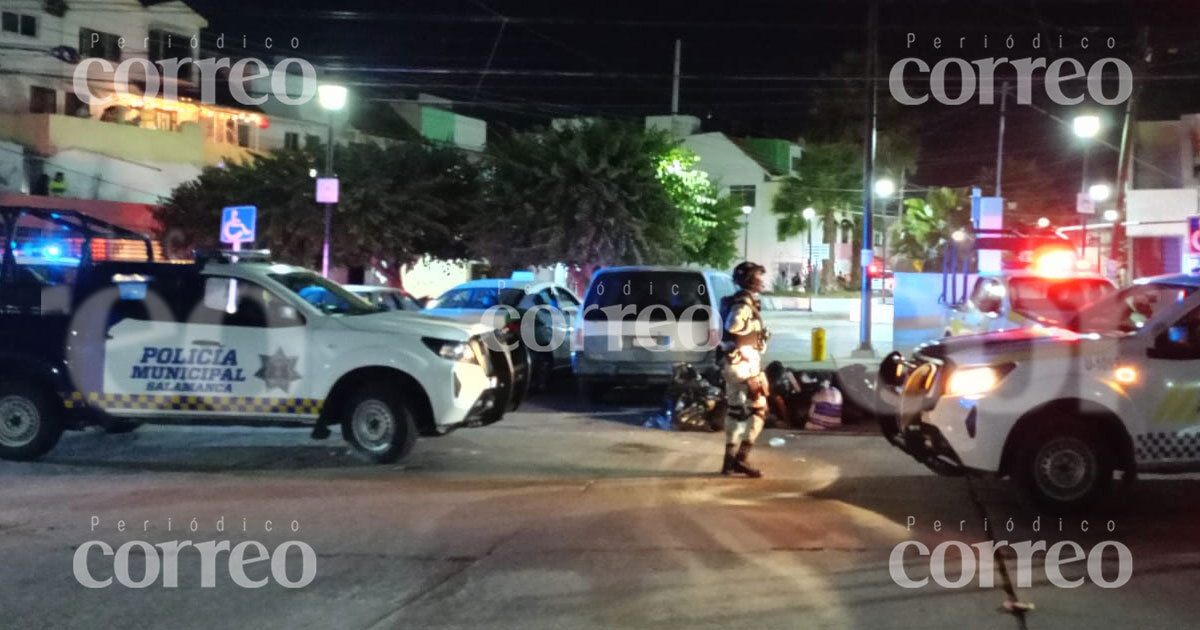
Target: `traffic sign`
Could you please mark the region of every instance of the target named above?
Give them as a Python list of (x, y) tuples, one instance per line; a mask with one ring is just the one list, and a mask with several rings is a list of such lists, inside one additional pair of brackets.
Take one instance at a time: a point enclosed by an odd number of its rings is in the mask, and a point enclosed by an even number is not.
[(256, 218), (257, 210), (256, 206), (233, 206), (223, 208), (220, 232), (220, 239), (222, 243), (239, 245), (253, 242), (256, 238)]
[(1093, 201), (1087, 193), (1079, 192), (1081, 193), (1077, 193), (1077, 213), (1082, 214), (1095, 214), (1095, 205)]
[(1188, 234), (1189, 250), (1191, 254), (1200, 254), (1200, 216), (1188, 217)]
[(319, 203), (338, 203), (339, 199), (339, 180), (335, 177), (330, 177), (326, 178), (316, 178), (316, 201)]

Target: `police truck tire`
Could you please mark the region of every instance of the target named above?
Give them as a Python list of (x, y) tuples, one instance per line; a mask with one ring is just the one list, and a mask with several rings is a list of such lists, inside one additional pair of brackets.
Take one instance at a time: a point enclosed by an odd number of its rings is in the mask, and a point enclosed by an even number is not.
[(1038, 506), (1062, 513), (1076, 512), (1092, 505), (1105, 493), (1112, 479), (1113, 467), (1107, 451), (1093, 433), (1081, 427), (1069, 426), (1055, 427), (1031, 436), (1022, 449), (1018, 465), (1017, 478)]
[(20, 381), (0, 383), (0, 459), (23, 461), (33, 460), (50, 451), (57, 443), (63, 431), (62, 410), (55, 397), (43, 388), (31, 383)]
[(347, 400), (342, 426), (344, 438), (369, 460), (382, 464), (393, 463), (407, 456), (414, 447), (418, 432), (412, 411), (393, 385), (386, 383), (372, 383), (361, 388)]

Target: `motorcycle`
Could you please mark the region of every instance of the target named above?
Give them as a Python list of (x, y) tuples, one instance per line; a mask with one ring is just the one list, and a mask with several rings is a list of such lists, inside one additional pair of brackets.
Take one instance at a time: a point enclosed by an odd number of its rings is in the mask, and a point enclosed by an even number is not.
[(724, 399), (724, 387), (719, 373), (702, 374), (689, 363), (679, 363), (674, 367), (671, 381), (668, 387), (665, 405), (667, 415), (674, 430), (716, 432), (724, 429), (724, 418), (719, 408), (719, 403)]

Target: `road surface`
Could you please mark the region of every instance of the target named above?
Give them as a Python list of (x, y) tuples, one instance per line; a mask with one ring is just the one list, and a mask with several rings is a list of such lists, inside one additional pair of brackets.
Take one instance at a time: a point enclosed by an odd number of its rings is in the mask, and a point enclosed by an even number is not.
[[(768, 432), (754, 455), (769, 476), (757, 481), (716, 476), (722, 436), (640, 428), (645, 402), (634, 395), (591, 409), (567, 395), (531, 403), (499, 424), (422, 441), (403, 465), (378, 467), (360, 462), (337, 437), (314, 443), (303, 430), (148, 426), (131, 435), (70, 434), (44, 462), (0, 464), (0, 611), (8, 628), (523, 628), (998, 628), (1193, 627), (1200, 611), (1197, 478), (1144, 479), (1089, 515), (1089, 533), (1069, 518), (1059, 534), (1056, 520), (1043, 515), (1039, 533), (1030, 530), (1036, 516), (1004, 482), (935, 477), (875, 436)], [(889, 557), (898, 542), (986, 541), (990, 531), (1007, 540), (1076, 540), (1086, 549), (1107, 538), (1128, 545), (1134, 562), (1132, 578), (1121, 588), (1056, 589), (1035, 569), (1033, 587), (1017, 589), (1018, 598), (1037, 607), (1023, 619), (1000, 610), (1007, 594), (998, 586), (900, 588), (889, 571)], [(215, 562), (214, 588), (201, 588), (201, 555), (180, 551), (177, 588), (164, 588), (161, 578), (145, 588), (84, 589), (73, 575), (72, 560), (80, 545), (96, 539), (116, 548), (129, 541), (261, 541), (269, 552), (290, 539), (305, 542), (316, 555), (316, 577), (304, 588), (288, 589), (272, 580), (260, 589), (241, 588), (231, 579), (227, 554)], [(114, 558), (91, 552), (88, 569), (96, 580), (114, 576)], [(913, 580), (930, 575), (929, 559), (910, 552), (904, 564)], [(130, 557), (131, 581), (143, 577), (146, 558), (136, 550)], [(292, 581), (302, 577), (298, 550), (286, 562)], [(245, 570), (250, 578), (271, 578), (264, 561)], [(1118, 573), (1114, 554), (1102, 566), (1111, 580)], [(955, 555), (946, 573), (957, 578), (960, 565)], [(782, 448), (767, 447), (770, 436), (787, 440)], [(999, 530), (1011, 517), (1014, 532)], [(1079, 563), (1063, 573), (1079, 575)]]

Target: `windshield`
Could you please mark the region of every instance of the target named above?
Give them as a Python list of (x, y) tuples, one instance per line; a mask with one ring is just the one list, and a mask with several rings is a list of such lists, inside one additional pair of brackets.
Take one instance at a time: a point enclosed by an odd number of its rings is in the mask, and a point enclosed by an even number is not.
[[(641, 313), (653, 307), (666, 307), (653, 309), (648, 316), (651, 320), (660, 321), (666, 318), (667, 311), (677, 320), (692, 306), (710, 307), (710, 298), (704, 276), (700, 273), (664, 271), (608, 272), (599, 276), (592, 284), (585, 299), (585, 319), (590, 320), (601, 320), (609, 318), (604, 310), (615, 306), (617, 311), (629, 306), (635, 307), (631, 314), (627, 310), (621, 319), (634, 319)], [(703, 321), (708, 320), (711, 307), (692, 310), (693, 319)]]
[(1150, 283), (1131, 286), (1111, 294), (1082, 308), (1072, 322), (1070, 327), (1080, 332), (1111, 333), (1132, 333), (1143, 327), (1146, 323), (1165, 309), (1183, 303), (1196, 287), (1170, 284)]
[(273, 274), (269, 276), (294, 293), (326, 314), (333, 315), (362, 315), (383, 312), (384, 309), (369, 302), (347, 290), (343, 287), (312, 272), (297, 272), (288, 274)]
[(1112, 284), (1100, 278), (1085, 278), (1057, 279), (1037, 277), (1023, 277), (1010, 279), (1010, 297), (1013, 310), (1023, 315), (1034, 318), (1040, 318), (1056, 323), (1069, 321), (1080, 306), (1094, 302), (1115, 291)]
[(523, 290), (519, 289), (492, 287), (464, 287), (450, 290), (429, 304), (428, 309), (442, 308), (475, 309), (485, 310), (498, 305), (516, 306), (525, 294)]

